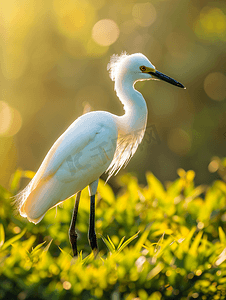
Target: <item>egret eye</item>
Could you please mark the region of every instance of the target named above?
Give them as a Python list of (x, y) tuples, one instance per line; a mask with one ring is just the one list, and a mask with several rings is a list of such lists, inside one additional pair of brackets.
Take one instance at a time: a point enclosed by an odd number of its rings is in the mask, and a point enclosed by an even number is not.
[(145, 71), (146, 71), (146, 67), (145, 66), (141, 66), (140, 69), (142, 72)]

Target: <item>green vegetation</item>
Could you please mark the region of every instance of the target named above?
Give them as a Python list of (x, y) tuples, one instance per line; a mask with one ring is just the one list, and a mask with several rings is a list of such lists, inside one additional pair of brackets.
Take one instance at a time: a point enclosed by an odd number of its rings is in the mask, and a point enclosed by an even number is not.
[(10, 192), (0, 186), (0, 299), (17, 299), (21, 300), (46, 299), (111, 299), (115, 300), (124, 299), (128, 300), (193, 299), (226, 299), (226, 214), (225, 210), (226, 198), (226, 183), (220, 180), (215, 181), (211, 186), (194, 186), (194, 172), (178, 169), (179, 178), (164, 187), (152, 173), (147, 174), (147, 186), (140, 186), (136, 178), (129, 175), (121, 176), (120, 181), (121, 188), (116, 197), (108, 184), (100, 181), (97, 198), (96, 211), (96, 229), (100, 251), (95, 259), (90, 251), (87, 238), (89, 214), (89, 199), (87, 190), (83, 191), (79, 209), (77, 227), (79, 234), (78, 248), (80, 256), (76, 259), (71, 257), (72, 253), (68, 239), (68, 229), (74, 203), (74, 199), (67, 200), (57, 208), (57, 214), (55, 209), (50, 210), (38, 225), (33, 224), (13, 213), (10, 197), (18, 191), (21, 177), (32, 177), (31, 172), (25, 172), (18, 170), (13, 176)]

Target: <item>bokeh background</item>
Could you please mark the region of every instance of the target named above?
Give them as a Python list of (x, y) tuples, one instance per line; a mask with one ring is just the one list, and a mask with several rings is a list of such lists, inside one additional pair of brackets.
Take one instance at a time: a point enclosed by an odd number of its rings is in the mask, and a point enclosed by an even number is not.
[[(140, 183), (145, 183), (145, 172), (150, 169), (161, 181), (172, 180), (177, 177), (176, 171), (178, 167), (196, 170), (196, 183), (209, 183), (218, 176), (215, 172), (217, 168), (216, 160), (209, 164), (214, 156), (226, 156), (226, 76), (225, 72), (226, 60), (226, 1), (189, 0), (116, 1), (98, 0), (8, 0), (2, 2), (0, 25), (1, 39), (1, 62), (0, 137), (0, 183), (7, 188), (12, 174), (17, 168), (36, 171), (53, 143), (76, 118), (86, 111), (93, 110), (106, 110), (116, 114), (123, 114), (122, 106), (116, 96), (106, 68), (111, 55), (126, 51), (130, 54), (137, 52), (144, 53), (160, 71), (183, 83), (188, 88), (184, 91), (164, 82), (157, 81), (139, 82), (135, 86), (145, 97), (149, 109), (148, 129), (142, 144), (126, 169), (119, 172), (132, 172), (137, 175)], [(117, 181), (113, 177), (110, 183), (117, 188)]]

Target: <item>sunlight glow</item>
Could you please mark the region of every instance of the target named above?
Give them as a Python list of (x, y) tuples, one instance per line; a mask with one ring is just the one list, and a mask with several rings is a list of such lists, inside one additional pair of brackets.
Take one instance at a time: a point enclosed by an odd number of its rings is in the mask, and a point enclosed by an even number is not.
[(20, 113), (15, 109), (9, 106), (6, 102), (2, 101), (0, 101), (0, 136), (9, 137), (14, 135), (20, 130), (22, 123), (22, 119)]
[(112, 20), (108, 19), (104, 19), (99, 21), (93, 26), (92, 33), (92, 37), (94, 41), (98, 44), (102, 46), (108, 46), (112, 44), (118, 39), (120, 31), (119, 30), (118, 25)]
[(220, 101), (226, 98), (226, 76), (223, 74), (219, 72), (215, 72), (208, 74), (204, 81), (204, 89), (207, 95), (212, 99), (218, 101)]

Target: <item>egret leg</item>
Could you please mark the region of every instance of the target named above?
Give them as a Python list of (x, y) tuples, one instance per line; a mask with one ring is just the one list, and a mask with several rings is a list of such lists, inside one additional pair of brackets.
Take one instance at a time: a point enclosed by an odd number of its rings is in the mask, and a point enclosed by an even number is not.
[(75, 230), (75, 226), (77, 217), (78, 208), (80, 199), (81, 191), (79, 191), (76, 196), (76, 198), (73, 213), (71, 222), (69, 230), (69, 237), (71, 245), (73, 251), (73, 255), (74, 257), (77, 256), (77, 236), (78, 236)]
[(91, 248), (94, 252), (96, 252), (98, 251), (97, 240), (95, 230), (95, 195), (91, 195), (93, 196), (90, 196), (90, 218), (89, 231), (88, 235), (89, 239), (89, 241)]

